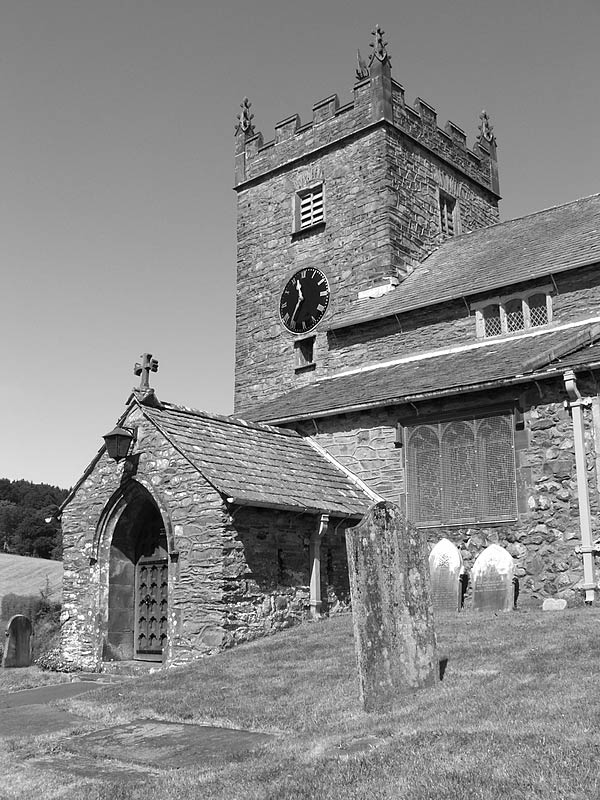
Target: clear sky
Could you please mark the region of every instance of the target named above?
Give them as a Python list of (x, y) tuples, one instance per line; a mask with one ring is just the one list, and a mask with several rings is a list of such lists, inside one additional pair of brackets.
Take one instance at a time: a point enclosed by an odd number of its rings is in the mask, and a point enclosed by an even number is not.
[(313, 103), (337, 91), (343, 103), (351, 98), (357, 46), (366, 58), (375, 23), (384, 27), (394, 78), (404, 85), (409, 102), (419, 95), (437, 109), (440, 126), (449, 118), (465, 129), (472, 146), (481, 109), (488, 109), (498, 139), (503, 220), (600, 192), (600, 46), (600, 2), (589, 0), (302, 0), (4, 0), (0, 14), (0, 227), (1, 311), (0, 476), (72, 486), (102, 444), (101, 435), (113, 427), (135, 382), (131, 367), (144, 350), (160, 360), (160, 371), (151, 377), (159, 398), (211, 411), (232, 412), (235, 254), (235, 196), (233, 190), (233, 130), (242, 97), (250, 97), (256, 129), (270, 140), (275, 122), (296, 112), (309, 122)]

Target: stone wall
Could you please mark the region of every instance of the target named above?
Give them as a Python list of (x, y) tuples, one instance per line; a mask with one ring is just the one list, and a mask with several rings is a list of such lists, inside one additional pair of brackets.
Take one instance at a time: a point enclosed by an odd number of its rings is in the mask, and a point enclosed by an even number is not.
[[(225, 564), (223, 601), (226, 605), (225, 634), (225, 646), (231, 645), (290, 627), (308, 616), (310, 609), (310, 539), (319, 526), (319, 516), (247, 507), (238, 507), (233, 510), (224, 541)], [(346, 606), (349, 600), (349, 589), (345, 545), (345, 524), (332, 519), (321, 543), (321, 591), (324, 612)]]
[[(433, 415), (450, 415), (459, 419), (469, 411), (484, 410), (490, 403), (511, 405), (518, 403), (524, 411), (524, 430), (514, 432), (518, 499), (518, 519), (506, 523), (430, 527), (426, 529), (431, 547), (442, 537), (448, 538), (460, 547), (467, 570), (471, 568), (475, 559), (488, 544), (499, 543), (514, 556), (521, 587), (521, 604), (536, 603), (546, 596), (565, 597), (571, 604), (581, 601), (579, 588), (583, 577), (581, 556), (575, 549), (581, 545), (572, 420), (564, 403), (566, 396), (561, 380), (555, 379), (510, 390), (420, 405), (414, 421)], [(317, 421), (318, 431), (306, 428), (323, 447), (385, 498), (405, 507), (404, 448), (396, 446), (396, 424), (401, 419), (405, 425), (411, 424), (406, 406), (321, 419)], [(584, 414), (589, 489), (594, 538), (600, 536), (599, 498), (600, 486), (600, 403), (593, 375), (579, 381), (580, 391), (591, 400)]]

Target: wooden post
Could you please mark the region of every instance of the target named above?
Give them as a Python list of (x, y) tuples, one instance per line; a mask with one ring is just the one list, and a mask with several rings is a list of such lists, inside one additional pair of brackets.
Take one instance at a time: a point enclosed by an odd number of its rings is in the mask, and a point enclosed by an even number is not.
[(311, 576), (310, 583), (310, 613), (313, 618), (319, 618), (322, 610), (320, 549), (321, 539), (327, 529), (329, 521), (329, 515), (321, 514), (319, 521), (319, 527), (313, 531), (310, 543)]

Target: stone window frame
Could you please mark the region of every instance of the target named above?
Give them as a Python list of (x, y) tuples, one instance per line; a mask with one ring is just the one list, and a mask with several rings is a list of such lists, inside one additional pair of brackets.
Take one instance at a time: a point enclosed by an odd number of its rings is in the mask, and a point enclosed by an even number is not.
[(444, 238), (451, 238), (460, 234), (460, 225), (459, 204), (457, 198), (442, 189), (439, 189), (438, 200), (440, 232)]
[[(325, 226), (325, 192), (324, 181), (320, 180), (294, 193), (292, 200), (292, 234), (298, 234)], [(307, 205), (306, 200), (311, 198), (311, 202)], [(303, 213), (306, 217), (303, 223)], [(317, 209), (315, 209), (315, 197)]]
[[(527, 290), (499, 296), (490, 297), (485, 300), (471, 303), (471, 310), (475, 312), (476, 320), (476, 333), (478, 339), (491, 338), (547, 325), (553, 321), (552, 294), (552, 287), (548, 285)], [(532, 318), (530, 303), (532, 299), (540, 295), (545, 296), (546, 319), (541, 323)], [(498, 319), (497, 326), (500, 330), (487, 332), (492, 326), (486, 324), (486, 319), (492, 319), (491, 315), (487, 318), (484, 312), (488, 309), (498, 309), (498, 315), (492, 318)], [(522, 323), (515, 325), (510, 316), (510, 306), (518, 301), (521, 305), (520, 312), (522, 316)]]
[[(405, 498), (408, 517), (417, 528), (452, 528), (474, 525), (504, 524), (517, 521), (519, 513), (519, 490), (517, 476), (517, 447), (515, 433), (520, 417), (515, 406), (475, 411), (471, 413), (434, 416), (402, 421), (402, 445), (404, 452)], [(472, 505), (477, 506), (474, 514), (453, 517), (452, 498), (447, 502), (445, 495), (453, 480), (460, 485), (464, 485), (460, 476), (457, 481), (450, 470), (443, 468), (443, 438), (453, 424), (457, 426), (462, 425), (473, 432), (473, 445), (474, 461), (472, 476), (477, 495)], [(422, 493), (427, 488), (421, 473), (412, 474), (411, 447), (418, 431), (424, 427), (437, 438), (439, 456), (439, 515), (434, 519), (416, 519), (414, 511), (416, 507), (422, 508)], [(504, 453), (505, 505), (502, 513), (491, 505), (489, 490), (498, 486), (497, 480), (488, 474), (485, 441), (481, 434), (485, 422), (496, 419), (503, 420), (504, 430), (509, 433)], [(420, 468), (424, 460), (420, 452), (414, 456), (414, 463)], [(463, 505), (454, 498), (454, 506)], [(420, 497), (413, 496), (417, 488)], [(483, 485), (487, 474), (487, 487)]]

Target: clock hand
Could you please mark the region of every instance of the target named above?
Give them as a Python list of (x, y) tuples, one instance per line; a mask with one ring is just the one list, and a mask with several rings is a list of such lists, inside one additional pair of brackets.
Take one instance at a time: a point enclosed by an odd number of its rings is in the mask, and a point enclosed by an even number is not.
[(301, 288), (301, 284), (299, 280), (296, 280), (296, 289), (298, 293), (298, 300), (296, 304), (295, 308), (291, 316), (291, 321), (295, 320), (296, 315), (304, 299)]
[(299, 298), (297, 302), (296, 306), (291, 316), (291, 320), (294, 321), (297, 313), (299, 309), (303, 302), (303, 298)]

